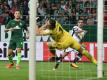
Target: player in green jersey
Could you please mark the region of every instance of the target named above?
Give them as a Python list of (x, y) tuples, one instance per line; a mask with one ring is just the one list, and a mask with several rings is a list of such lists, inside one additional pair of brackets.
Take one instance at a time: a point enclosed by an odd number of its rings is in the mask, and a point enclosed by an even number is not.
[(6, 26), (5, 32), (11, 31), (11, 37), (8, 50), (8, 58), (10, 63), (5, 67), (10, 68), (12, 68), (14, 64), (13, 59), (13, 55), (12, 57), (13, 53), (13, 49), (14, 51), (16, 48), (17, 52), (17, 56), (16, 65), (16, 69), (20, 69), (20, 64), (19, 66), (21, 59), (21, 50), (23, 46), (23, 33), (24, 29), (28, 34), (28, 30), (25, 22), (21, 20), (21, 14), (19, 10), (16, 10), (14, 14), (14, 19), (9, 21), (7, 25)]

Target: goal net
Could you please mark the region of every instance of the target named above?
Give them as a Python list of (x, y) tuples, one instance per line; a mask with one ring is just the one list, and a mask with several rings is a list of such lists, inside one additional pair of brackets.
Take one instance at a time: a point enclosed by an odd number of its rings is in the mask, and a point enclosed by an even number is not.
[[(103, 34), (103, 30), (105, 35), (106, 34), (107, 33), (106, 29), (107, 20), (106, 16), (107, 12), (106, 5), (107, 7), (107, 1), (105, 0), (104, 1), (104, 5), (100, 3), (103, 3), (101, 0), (39, 0), (38, 3), (39, 5), (37, 9), (37, 15), (39, 18), (37, 21), (38, 28), (42, 25), (44, 24), (46, 19), (49, 18), (56, 20), (60, 23), (64, 29), (70, 33), (71, 33), (73, 27), (75, 26), (79, 26), (79, 20), (83, 20), (83, 30), (85, 30), (87, 32), (82, 39), (82, 41), (81, 41), (92, 56), (97, 60), (98, 60), (98, 65), (95, 65), (84, 56), (76, 63), (78, 66), (78, 68), (73, 68), (71, 65), (75, 58), (78, 54), (78, 52), (73, 52), (76, 50), (71, 51), (60, 63), (57, 69), (53, 70), (54, 66), (55, 68), (56, 61), (49, 61), (50, 56), (51, 58), (51, 53), (49, 50), (49, 48), (46, 42), (52, 42), (53, 40), (50, 35), (44, 36), (36, 36), (36, 57), (37, 61), (36, 70), (36, 79), (39, 80), (81, 80), (97, 80), (98, 78), (102, 78), (106, 79), (106, 70), (105, 66), (107, 66), (106, 61), (107, 63), (107, 57), (104, 57), (107, 55), (106, 50), (107, 52), (106, 44), (107, 46), (107, 40), (106, 36), (104, 35)], [(56, 49), (56, 52), (57, 56), (60, 56), (64, 54), (64, 52), (65, 51)], [(105, 74), (103, 76), (103, 72), (104, 70)], [(99, 4), (103, 5), (101, 6), (99, 6)], [(104, 7), (104, 11), (101, 10), (103, 10), (103, 6)], [(103, 25), (103, 21), (104, 23), (104, 28)], [(100, 16), (102, 17), (97, 17)], [(102, 12), (104, 13), (100, 13)], [(104, 18), (104, 22), (103, 20)], [(99, 10), (101, 11), (98, 11)], [(103, 15), (104, 14), (104, 17)], [(101, 40), (98, 40), (99, 39)]]

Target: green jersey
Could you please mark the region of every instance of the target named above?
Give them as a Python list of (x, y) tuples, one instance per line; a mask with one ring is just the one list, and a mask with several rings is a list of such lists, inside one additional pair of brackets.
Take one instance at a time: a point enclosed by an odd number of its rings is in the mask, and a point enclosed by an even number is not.
[(28, 29), (27, 28), (27, 27), (24, 21), (20, 20), (20, 21), (11, 20), (11, 22), (10, 20), (6, 26), (6, 29), (13, 28), (15, 29), (12, 31), (11, 32), (11, 39), (16, 39), (23, 38), (23, 31)]

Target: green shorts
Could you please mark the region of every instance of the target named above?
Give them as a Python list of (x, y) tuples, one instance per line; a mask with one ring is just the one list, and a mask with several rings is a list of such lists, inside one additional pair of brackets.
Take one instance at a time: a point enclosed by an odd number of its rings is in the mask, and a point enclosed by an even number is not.
[(23, 39), (13, 39), (15, 40), (11, 39), (9, 45), (9, 49), (11, 49), (15, 50), (17, 48), (23, 48)]

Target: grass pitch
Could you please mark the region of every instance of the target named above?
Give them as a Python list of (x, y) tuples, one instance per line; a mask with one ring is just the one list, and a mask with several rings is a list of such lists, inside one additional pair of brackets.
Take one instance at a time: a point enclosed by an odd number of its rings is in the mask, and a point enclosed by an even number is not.
[[(61, 63), (58, 69), (54, 71), (52, 69), (55, 64), (55, 62), (37, 62), (36, 65), (36, 80), (107, 80), (107, 63), (104, 63), (104, 78), (102, 79), (97, 79), (97, 75), (96, 71), (97, 73), (97, 68), (94, 64), (90, 63), (78, 63), (79, 67), (79, 69), (74, 69), (70, 67), (70, 63), (68, 62)], [(7, 63), (7, 61), (0, 61), (0, 80), (29, 80), (28, 70), (29, 66), (28, 68), (28, 62), (25, 61), (21, 62), (21, 68), (20, 70), (16, 70), (15, 67), (15, 66), (11, 69), (6, 69), (5, 66)]]

